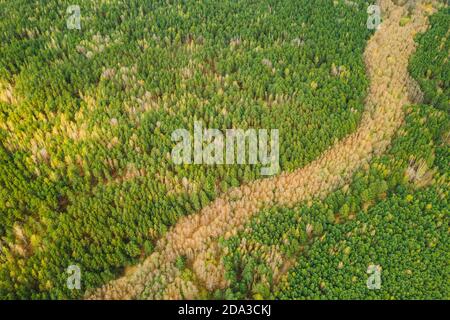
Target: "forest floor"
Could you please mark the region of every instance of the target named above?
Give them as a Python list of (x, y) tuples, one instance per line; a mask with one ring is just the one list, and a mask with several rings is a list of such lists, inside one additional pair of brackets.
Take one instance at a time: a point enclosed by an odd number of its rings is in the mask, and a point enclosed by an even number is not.
[[(426, 31), (430, 9), (419, 4), (413, 13), (410, 22), (400, 27), (400, 20), (405, 14), (405, 8), (395, 5), (389, 0), (380, 0), (383, 16), (383, 22), (368, 42), (364, 55), (367, 73), (370, 80), (370, 87), (363, 116), (360, 125), (356, 131), (335, 144), (310, 164), (291, 173), (283, 173), (275, 177), (258, 180), (231, 190), (196, 213), (183, 218), (158, 241), (154, 252), (130, 273), (116, 280), (110, 282), (93, 292), (88, 293), (86, 297), (90, 299), (181, 298), (195, 298), (202, 289), (212, 290), (225, 287), (227, 283), (221, 263), (218, 242), (219, 237), (228, 238), (243, 228), (252, 216), (265, 208), (276, 206), (290, 207), (303, 201), (309, 201), (314, 198), (322, 199), (331, 192), (351, 182), (352, 175), (360, 168), (367, 165), (373, 156), (384, 153), (389, 146), (393, 135), (403, 122), (404, 116), (403, 107), (414, 102), (420, 93), (407, 72), (409, 58), (415, 50), (414, 34)], [(192, 268), (194, 279), (185, 279), (176, 265), (176, 261), (179, 256), (187, 257), (187, 265)], [(220, 262), (211, 263), (215, 259)]]

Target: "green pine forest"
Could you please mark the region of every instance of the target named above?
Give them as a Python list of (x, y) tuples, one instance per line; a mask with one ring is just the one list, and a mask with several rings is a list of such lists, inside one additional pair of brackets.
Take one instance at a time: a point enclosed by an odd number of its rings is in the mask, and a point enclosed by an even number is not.
[[(376, 31), (367, 28), (367, 6), (376, 1), (354, 0), (151, 0), (79, 0), (81, 29), (67, 29), (68, 7), (74, 3), (64, 0), (0, 0), (0, 277), (0, 299), (83, 299), (119, 278), (128, 276), (159, 249), (173, 228), (237, 189), (271, 179), (260, 175), (261, 164), (210, 165), (188, 164), (177, 165), (171, 160), (172, 132), (181, 127), (193, 133), (195, 121), (202, 121), (204, 128), (279, 129), (279, 175), (292, 174), (309, 164), (362, 126), (371, 84), (364, 53)], [(416, 5), (430, 10), (427, 31), (414, 34), (415, 51), (408, 59), (407, 72), (416, 83), (422, 99), (400, 106), (404, 117), (384, 152), (376, 153), (329, 193), (290, 205), (278, 204), (260, 209), (231, 234), (214, 237), (214, 254), (197, 253), (208, 262), (200, 268), (196, 258), (181, 253), (174, 261), (177, 282), (195, 285), (195, 291), (180, 285), (158, 285), (159, 277), (144, 283), (136, 299), (171, 298), (222, 299), (450, 299), (449, 171), (450, 155), (450, 8), (442, 1), (421, 1)], [(391, 5), (404, 11), (398, 28), (413, 28), (416, 9), (394, 0)], [(366, 286), (368, 265), (381, 265), (382, 288), (372, 291)], [(81, 268), (81, 290), (68, 289), (66, 268), (74, 264)], [(209, 279), (206, 270), (215, 267), (223, 271), (223, 279)], [(381, 20), (394, 18), (385, 13)]]

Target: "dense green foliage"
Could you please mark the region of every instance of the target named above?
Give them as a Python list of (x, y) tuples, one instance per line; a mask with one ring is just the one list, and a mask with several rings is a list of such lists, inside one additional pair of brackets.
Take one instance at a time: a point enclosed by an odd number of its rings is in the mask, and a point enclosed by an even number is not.
[[(438, 189), (431, 187), (412, 193), (401, 189), (366, 212), (359, 213), (357, 219), (329, 229), (324, 238), (314, 243), (298, 261), (298, 265), (290, 272), (287, 280), (276, 296), (283, 299), (309, 298), (346, 299), (448, 299), (450, 291), (448, 263), (450, 256), (448, 249), (450, 242), (448, 231), (448, 203), (438, 196)], [(377, 290), (368, 290), (366, 283), (369, 276), (366, 272), (369, 265), (379, 265), (381, 269), (381, 288)]]
[[(395, 140), (389, 153), (373, 160), (369, 167), (356, 173), (351, 184), (332, 194), (324, 200), (301, 205), (293, 209), (275, 208), (265, 211), (253, 219), (245, 231), (223, 242), (228, 252), (224, 259), (232, 286), (224, 292), (216, 292), (218, 298), (223, 294), (228, 298), (248, 298), (343, 299), (389, 298), (406, 299), (447, 299), (450, 291), (448, 283), (449, 272), (448, 267), (450, 238), (448, 232), (449, 223), (448, 184), (448, 162), (444, 174), (432, 169), (435, 162), (446, 161), (435, 154), (435, 149), (442, 141), (443, 134), (449, 130), (449, 116), (425, 106), (410, 108), (406, 123)], [(287, 259), (295, 259), (295, 266), (277, 287), (267, 248), (274, 247)], [(370, 264), (382, 266), (382, 290), (368, 290), (366, 286), (367, 269)]]
[[(253, 219), (242, 233), (222, 242), (226, 255), (223, 259), (231, 285), (229, 289), (217, 291), (214, 297), (237, 298), (319, 299), (449, 299), (450, 294), (448, 262), (450, 258), (449, 213), (449, 135), (450, 125), (448, 109), (449, 93), (447, 51), (441, 49), (448, 46), (448, 24), (449, 10), (444, 8), (431, 18), (431, 29), (418, 37), (419, 48), (411, 60), (410, 68), (425, 93), (426, 101), (433, 104), (408, 107), (405, 124), (399, 131), (388, 153), (374, 159), (369, 166), (356, 173), (351, 183), (327, 197), (324, 201), (316, 201), (293, 208), (274, 208), (264, 211)], [(370, 265), (380, 266), (382, 283), (380, 290), (368, 290), (366, 282), (369, 276), (367, 270)], [(282, 259), (277, 259), (269, 254), (274, 251), (281, 253)], [(441, 65), (436, 65), (430, 57), (442, 58)], [(292, 266), (289, 271), (281, 276), (279, 271)], [(425, 78), (419, 70), (431, 70)]]
[(442, 9), (430, 18), (430, 29), (425, 33), (418, 35), (417, 40), (419, 47), (416, 54), (412, 58), (409, 67), (410, 72), (415, 79), (419, 82), (425, 97), (425, 102), (450, 113), (450, 63), (449, 59), (450, 45), (450, 6)]
[[(126, 267), (135, 264), (153, 252), (156, 241), (181, 217), (197, 211), (228, 189), (259, 178), (260, 165), (174, 165), (169, 155), (172, 149), (171, 132), (182, 127), (192, 132), (194, 121), (201, 120), (205, 128), (249, 128), (280, 129), (280, 170), (288, 172), (310, 163), (335, 142), (357, 129), (368, 86), (362, 53), (371, 31), (366, 28), (367, 2), (363, 0), (269, 0), (263, 1), (231, 0), (219, 1), (145, 0), (77, 1), (81, 9), (81, 30), (69, 30), (66, 25), (68, 1), (0, 1), (0, 244), (0, 299), (80, 298), (87, 289), (95, 288), (124, 273)], [(210, 293), (201, 291), (201, 297), (303, 299), (449, 298), (449, 131), (449, 9), (443, 9), (431, 18), (431, 30), (417, 38), (419, 47), (408, 68), (424, 92), (426, 105), (406, 107), (406, 119), (386, 154), (378, 156), (353, 176), (352, 182), (322, 199), (299, 204), (293, 208), (272, 207), (254, 216), (243, 231), (219, 242), (230, 287)], [(66, 267), (76, 263), (82, 270), (82, 290), (68, 290)], [(382, 289), (367, 290), (368, 265), (381, 265)], [(185, 256), (179, 256), (174, 263), (183, 276), (196, 278)]]
[(14, 98), (0, 104), (1, 169), (0, 174), (0, 233), (3, 248), (0, 257), (0, 296), (4, 298), (51, 298), (76, 297), (80, 292), (66, 290), (67, 266), (77, 263), (83, 272), (83, 289), (96, 287), (119, 274), (125, 266), (134, 263), (152, 251), (153, 243), (181, 216), (197, 210), (228, 188), (259, 177), (259, 166), (174, 166), (168, 155), (174, 144), (170, 139), (171, 132), (178, 128), (192, 129), (194, 119), (201, 119), (208, 128), (279, 128), (281, 144), (280, 159), (281, 170), (289, 171), (311, 161), (336, 140), (355, 130), (359, 120), (367, 85), (362, 55), (370, 31), (365, 27), (366, 12), (362, 1), (354, 1), (358, 6), (350, 6), (341, 1), (151, 1), (127, 1), (79, 1), (81, 12), (81, 30), (68, 30), (66, 24), (68, 1), (1, 1), (0, 39), (0, 89), (11, 91)]

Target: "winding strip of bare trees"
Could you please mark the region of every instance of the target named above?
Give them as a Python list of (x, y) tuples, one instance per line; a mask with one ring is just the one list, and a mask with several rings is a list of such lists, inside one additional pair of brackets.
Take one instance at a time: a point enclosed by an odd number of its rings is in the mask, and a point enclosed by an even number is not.
[[(130, 274), (106, 284), (86, 297), (90, 299), (123, 299), (146, 298), (153, 299), (166, 298), (195, 298), (203, 288), (209, 290), (226, 286), (227, 282), (223, 277), (224, 273), (220, 263), (211, 263), (211, 261), (220, 261), (220, 251), (216, 242), (219, 237), (228, 237), (234, 234), (248, 222), (251, 217), (263, 208), (276, 205), (289, 207), (301, 201), (307, 201), (313, 198), (321, 198), (349, 181), (356, 170), (368, 163), (373, 156), (381, 154), (387, 149), (395, 132), (404, 120), (403, 106), (409, 104), (418, 93), (411, 85), (412, 81), (408, 75), (407, 68), (409, 57), (415, 50), (414, 34), (425, 31), (427, 24), (427, 8), (419, 3), (411, 17), (410, 23), (400, 27), (400, 21), (407, 8), (395, 4), (390, 0), (381, 0), (380, 5), (383, 12), (383, 23), (369, 41), (364, 56), (368, 75), (371, 83), (363, 117), (359, 127), (355, 132), (331, 147), (312, 163), (291, 173), (283, 173), (277, 177), (256, 181), (232, 190), (195, 214), (183, 218), (162, 238), (158, 241), (155, 251)], [(185, 256), (189, 265), (195, 273), (195, 279), (186, 280), (175, 265), (179, 256)]]

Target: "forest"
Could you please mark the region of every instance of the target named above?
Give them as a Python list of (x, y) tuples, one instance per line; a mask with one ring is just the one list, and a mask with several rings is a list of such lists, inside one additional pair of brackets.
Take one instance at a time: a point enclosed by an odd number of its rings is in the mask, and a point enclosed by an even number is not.
[[(0, 1), (0, 208), (0, 299), (449, 299), (449, 223), (450, 9), (444, 1), (410, 1), (320, 0), (231, 0), (219, 1), (143, 0), (79, 1), (79, 28), (69, 28), (70, 1)], [(279, 170), (275, 176), (262, 176), (263, 163), (219, 164), (175, 163), (170, 155), (176, 143), (170, 137), (179, 128), (193, 135), (196, 123), (222, 131), (255, 129), (279, 132)], [(380, 29), (368, 28), (368, 5), (381, 6)], [(366, 285), (371, 265), (381, 272), (381, 287), (374, 291)], [(67, 286), (70, 265), (81, 269), (81, 289)]]

